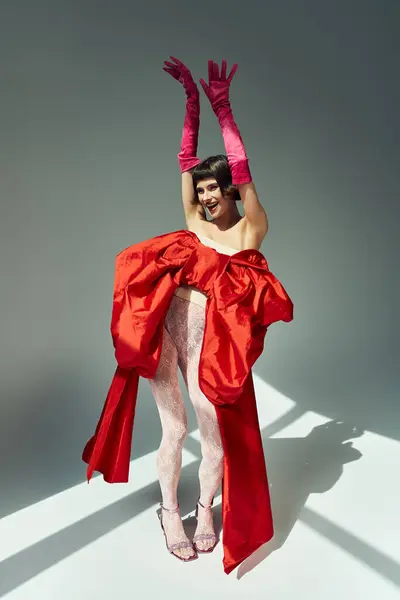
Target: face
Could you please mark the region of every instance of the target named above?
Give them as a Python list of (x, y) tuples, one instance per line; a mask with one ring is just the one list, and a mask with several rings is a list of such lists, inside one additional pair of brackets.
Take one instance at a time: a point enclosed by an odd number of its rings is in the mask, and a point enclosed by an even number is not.
[(210, 178), (210, 179), (199, 181), (196, 187), (199, 201), (206, 210), (212, 219), (216, 219), (230, 209), (232, 202), (230, 198), (224, 196), (216, 180)]

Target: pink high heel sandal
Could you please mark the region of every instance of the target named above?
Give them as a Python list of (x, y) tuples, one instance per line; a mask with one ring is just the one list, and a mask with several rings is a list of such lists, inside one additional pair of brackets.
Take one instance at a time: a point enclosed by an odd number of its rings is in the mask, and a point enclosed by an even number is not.
[[(214, 549), (218, 543), (218, 539), (216, 534), (198, 534), (193, 537), (193, 546), (197, 553), (211, 553)], [(205, 550), (199, 549), (196, 542), (203, 541), (207, 540), (214, 540), (214, 544), (209, 548)], [(199, 497), (196, 507), (195, 516), (198, 521), (198, 509), (199, 505), (205, 510), (212, 511), (213, 500), (209, 506), (205, 506), (201, 503)]]
[[(170, 513), (174, 513), (179, 512), (179, 503), (176, 509), (166, 509), (161, 502), (160, 504), (161, 510), (159, 514), (157, 512), (160, 523), (162, 530), (164, 534), (166, 545), (168, 552), (180, 560), (184, 562), (189, 562), (198, 558), (196, 550), (193, 544), (189, 541), (184, 541), (168, 545), (167, 539), (163, 524), (162, 513), (163, 510)], [(196, 553), (192, 555), (187, 557), (182, 557), (176, 554), (175, 551), (184, 548), (192, 548)]]

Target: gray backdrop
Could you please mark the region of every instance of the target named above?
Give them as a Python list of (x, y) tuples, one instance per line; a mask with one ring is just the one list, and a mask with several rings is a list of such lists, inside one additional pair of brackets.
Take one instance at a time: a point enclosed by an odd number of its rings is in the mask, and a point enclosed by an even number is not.
[[(249, 154), (253, 176), (270, 221), (270, 231), (263, 247), (272, 271), (281, 279), (295, 303), (295, 322), (271, 327), (265, 351), (254, 372), (297, 403), (293, 419), (309, 409), (399, 439), (398, 321), (399, 133), (399, 4), (396, 0), (290, 1), (147, 2), (78, 0), (12, 0), (0, 2), (1, 301), (0, 416), (0, 517), (85, 480), (85, 468), (79, 456), (96, 423), (116, 365), (109, 330), (115, 255), (124, 247), (155, 235), (184, 227), (177, 160), (184, 112), (184, 92), (161, 68), (170, 53), (187, 63), (197, 79), (207, 76), (208, 58), (240, 64), (232, 86), (232, 106)], [(161, 428), (147, 382), (142, 383), (134, 441), (134, 457), (156, 449)], [(218, 124), (203, 94), (199, 154), (204, 157), (224, 150)], [(190, 412), (190, 429), (197, 426)]]

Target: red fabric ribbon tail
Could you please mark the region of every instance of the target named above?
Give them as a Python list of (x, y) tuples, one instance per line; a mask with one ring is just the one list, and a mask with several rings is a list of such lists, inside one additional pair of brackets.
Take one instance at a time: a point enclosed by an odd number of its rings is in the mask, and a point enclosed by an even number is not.
[(82, 455), (83, 462), (88, 463), (87, 478), (89, 482), (95, 470), (102, 473), (105, 481), (109, 483), (123, 483), (128, 481), (132, 437), (139, 380), (139, 376), (136, 369), (125, 369), (117, 366), (94, 436), (87, 442)]
[(260, 547), (273, 537), (273, 523), (268, 481), (259, 423), (252, 375), (250, 371), (240, 398), (232, 404), (215, 406), (224, 449), (224, 470), (222, 490), (223, 541), (224, 551), (223, 565), (225, 573), (228, 574)]

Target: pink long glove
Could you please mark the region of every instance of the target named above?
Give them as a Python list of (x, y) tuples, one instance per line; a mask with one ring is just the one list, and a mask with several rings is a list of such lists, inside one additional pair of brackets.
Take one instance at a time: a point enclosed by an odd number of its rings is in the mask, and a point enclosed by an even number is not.
[(237, 63), (234, 64), (228, 77), (226, 76), (227, 66), (226, 60), (222, 60), (221, 73), (219, 75), (219, 67), (214, 61), (208, 60), (208, 71), (209, 81), (208, 86), (203, 79), (199, 80), (211, 104), (211, 106), (219, 121), (230, 168), (232, 175), (232, 184), (237, 185), (252, 182), (248, 159), (243, 142), (238, 128), (234, 120), (229, 97), (229, 90), (232, 79), (237, 69)]
[(200, 119), (200, 113), (199, 92), (196, 84), (193, 79), (189, 69), (180, 61), (171, 55), (171, 58), (176, 64), (164, 60), (165, 67), (163, 69), (183, 85), (187, 96), (185, 116), (181, 142), (181, 149), (178, 155), (178, 160), (180, 167), (182, 173), (191, 169), (201, 162), (197, 157), (198, 138)]

